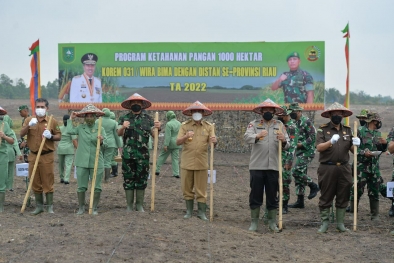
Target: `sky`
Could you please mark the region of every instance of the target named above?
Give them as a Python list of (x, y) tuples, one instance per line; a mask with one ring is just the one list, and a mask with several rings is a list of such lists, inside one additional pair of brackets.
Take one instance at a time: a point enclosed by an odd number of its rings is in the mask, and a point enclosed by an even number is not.
[(293, 41), (325, 41), (326, 60), (325, 65), (325, 76), (326, 88), (336, 88), (344, 95), (346, 82), (346, 64), (344, 52), (345, 40), (341, 31), (349, 21), (350, 29), (350, 90), (355, 91), (363, 91), (371, 95), (394, 96), (393, 86), (394, 38), (394, 1), (390, 0), (332, 0), (328, 1), (314, 0), (202, 0), (195, 1), (185, 0), (110, 0), (77, 0), (59, 1), (37, 0), (33, 1), (21, 0), (1, 0), (0, 5), (0, 27), (1, 37), (0, 60), (0, 74), (4, 74), (15, 80), (21, 78), (28, 84), (31, 78), (29, 48), (34, 41), (40, 38), (41, 66), (41, 83), (45, 84), (56, 79), (58, 75), (58, 43), (117, 43), (140, 42), (242, 42), (265, 41), (270, 42)]

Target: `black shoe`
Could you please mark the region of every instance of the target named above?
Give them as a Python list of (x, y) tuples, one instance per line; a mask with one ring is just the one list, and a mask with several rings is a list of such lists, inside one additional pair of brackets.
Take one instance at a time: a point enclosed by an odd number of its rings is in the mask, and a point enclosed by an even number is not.
[(160, 173), (159, 172), (155, 172), (155, 175), (158, 176), (159, 176)]
[(11, 189), (8, 190), (11, 192), (13, 192), (15, 190), (11, 188)]
[(68, 181), (64, 181), (64, 184), (67, 185), (70, 183)]
[(111, 177), (117, 177), (118, 175), (118, 165), (115, 165), (111, 167), (112, 172), (111, 173)]
[(320, 190), (317, 184), (313, 182), (308, 185), (310, 188), (310, 193), (308, 197), (309, 200), (314, 198)]
[(389, 215), (390, 217), (394, 217), (394, 204), (393, 204), (390, 209), (389, 211)]
[(61, 178), (60, 183), (64, 183), (65, 181), (62, 179)]
[(305, 196), (299, 195), (296, 202), (287, 206), (290, 208), (299, 208), (303, 209), (304, 207), (304, 197)]
[(350, 206), (348, 206), (345, 211), (348, 213), (350, 213), (350, 208), (351, 210)]
[(288, 212), (288, 200), (284, 201), (283, 200), (283, 205), (282, 214), (287, 214)]
[(181, 177), (178, 175), (174, 175), (172, 176), (179, 179)]

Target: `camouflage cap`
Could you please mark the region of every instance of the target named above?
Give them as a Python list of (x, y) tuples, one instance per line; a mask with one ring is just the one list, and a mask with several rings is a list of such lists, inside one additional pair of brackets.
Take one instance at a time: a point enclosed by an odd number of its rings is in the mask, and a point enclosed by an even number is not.
[(96, 117), (103, 116), (104, 114), (105, 113), (92, 104), (88, 104), (80, 111), (76, 113), (77, 117), (85, 117), (87, 113), (88, 114), (95, 114)]
[(121, 106), (126, 109), (131, 109), (131, 105), (132, 101), (142, 101), (142, 109), (144, 109), (148, 108), (152, 105), (151, 102), (139, 94), (138, 93), (134, 93), (134, 94), (125, 100), (121, 103)]
[(359, 115), (356, 115), (356, 118), (367, 118), (368, 113), (370, 113), (370, 110), (368, 109), (363, 109), (361, 110)]
[(374, 112), (371, 112), (367, 114), (367, 119), (365, 121), (368, 123), (374, 120), (379, 121), (379, 122), (383, 120), (382, 119), (378, 113)]
[(18, 107), (18, 111), (25, 110), (23, 109), (28, 109), (28, 106), (26, 105), (22, 105)]
[(3, 108), (0, 106), (0, 115), (6, 115), (7, 113), (7, 111)]
[(283, 109), (283, 112), (282, 113), (278, 113), (275, 115), (280, 116), (286, 116), (290, 115), (291, 112), (292, 114), (292, 110), (288, 108), (284, 105), (283, 106), (279, 106)]
[(256, 113), (262, 115), (262, 109), (265, 108), (274, 108), (275, 110), (275, 114), (281, 114), (283, 112), (283, 108), (282, 108), (271, 100), (272, 99), (266, 99), (265, 101), (261, 103), (256, 107), (252, 110)]
[(212, 111), (207, 107), (200, 102), (198, 101), (196, 101), (183, 111), (182, 113), (187, 116), (192, 116), (191, 110), (203, 110), (203, 116), (207, 116), (212, 114)]
[(304, 109), (300, 106), (299, 106), (298, 102), (293, 102), (295, 103), (291, 103), (288, 107), (289, 110), (296, 111), (301, 111)]
[(299, 53), (295, 51), (292, 52), (287, 56), (286, 61), (287, 61), (292, 57), (296, 57), (300, 59)]
[(328, 107), (325, 111), (321, 113), (321, 116), (326, 118), (330, 118), (330, 113), (333, 111), (343, 111), (343, 117), (348, 117), (352, 115), (353, 114), (352, 111), (348, 110), (347, 108), (340, 104), (336, 102), (334, 103)]

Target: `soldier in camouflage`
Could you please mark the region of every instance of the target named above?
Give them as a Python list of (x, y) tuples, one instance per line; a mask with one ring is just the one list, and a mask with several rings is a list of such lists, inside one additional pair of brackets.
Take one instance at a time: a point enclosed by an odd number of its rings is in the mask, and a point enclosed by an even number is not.
[[(370, 112), (366, 120), (367, 124), (358, 131), (358, 136), (361, 140), (361, 143), (357, 150), (358, 162), (357, 167), (360, 174), (357, 177), (358, 184), (357, 185), (358, 193), (357, 208), (360, 199), (364, 192), (365, 185), (367, 185), (371, 214), (371, 221), (378, 221), (379, 211), (379, 192), (380, 186), (383, 181), (379, 169), (379, 162), (380, 154), (377, 154), (376, 151), (386, 151), (387, 147), (387, 140), (383, 138), (379, 130), (382, 124), (381, 120), (382, 120), (378, 113), (374, 113)], [(353, 189), (352, 187), (350, 200), (351, 210), (357, 209), (353, 207), (354, 202)]]
[(120, 117), (118, 122), (119, 126), (117, 133), (118, 135), (123, 137), (122, 168), (124, 180), (123, 186), (126, 193), (127, 211), (133, 211), (134, 195), (134, 191), (136, 196), (136, 210), (144, 213), (143, 204), (145, 191), (149, 174), (149, 153), (148, 144), (150, 135), (154, 136), (153, 129), (157, 127), (160, 131), (161, 122), (154, 122), (152, 118), (143, 110), (151, 106), (151, 102), (139, 94), (135, 93), (126, 100), (122, 102), (121, 106), (126, 109), (130, 109), (130, 112)]
[[(387, 136), (387, 141), (389, 141), (388, 150), (392, 155), (394, 152), (394, 126), (390, 131), (388, 137)], [(394, 216), (394, 202), (392, 202), (392, 205), (390, 209), (389, 214), (390, 216)], [(394, 169), (393, 172), (391, 181), (394, 181)], [(394, 235), (394, 230), (389, 233), (392, 235)], [(394, 163), (393, 164), (394, 166)]]
[(314, 158), (316, 146), (315, 147), (316, 135), (316, 130), (311, 120), (302, 114), (303, 108), (298, 105), (298, 103), (291, 103), (289, 108), (293, 112), (289, 115), (294, 121), (299, 131), (298, 135), (298, 139), (296, 153), (296, 164), (292, 170), (292, 174), (295, 180), (297, 199), (297, 201), (289, 206), (291, 208), (304, 208), (304, 203), (305, 187), (308, 185), (310, 188), (310, 194), (308, 195), (308, 199), (312, 199), (318, 194), (319, 188), (317, 184), (313, 182), (311, 178), (307, 174), (307, 170), (308, 166)]
[(285, 125), (289, 138), (290, 145), (288, 149), (282, 149), (282, 163), (283, 169), (282, 173), (283, 195), (283, 214), (288, 214), (288, 202), (290, 198), (290, 185), (292, 180), (291, 177), (291, 170), (294, 158), (296, 148), (297, 148), (298, 137), (299, 131), (293, 120), (291, 119), (290, 114), (293, 112), (285, 106), (280, 106), (284, 110), (282, 114), (278, 114), (278, 119)]
[[(25, 138), (23, 137), (18, 140), (19, 147), (22, 153), (23, 157), (23, 161), (26, 163), (28, 163), (28, 156), (30, 151), (27, 145), (27, 142)], [(18, 109), (19, 112), (21, 117), (23, 118), (22, 121), (22, 127), (26, 118), (30, 116), (29, 113), (29, 109), (27, 105), (20, 105)]]
[(295, 102), (302, 103), (313, 103), (314, 97), (314, 85), (312, 76), (308, 72), (298, 68), (301, 63), (300, 57), (298, 52), (291, 52), (287, 57), (287, 61), (290, 71), (284, 73), (272, 84), (271, 89), (276, 90), (283, 87), (284, 99), (285, 103), (291, 103)]

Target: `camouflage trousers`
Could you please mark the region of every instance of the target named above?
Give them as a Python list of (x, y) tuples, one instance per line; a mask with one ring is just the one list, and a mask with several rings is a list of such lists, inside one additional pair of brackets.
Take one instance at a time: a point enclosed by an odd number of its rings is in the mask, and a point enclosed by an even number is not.
[[(379, 171), (375, 174), (363, 172), (361, 172), (357, 177), (357, 185), (358, 199), (360, 200), (361, 196), (363, 195), (365, 186), (367, 185), (368, 193), (369, 197), (374, 199), (375, 200), (379, 200), (379, 192), (382, 190), (381, 187), (383, 180)], [(354, 199), (354, 186), (351, 190), (351, 194), (350, 199), (352, 202)]]
[(312, 183), (312, 179), (307, 175), (307, 170), (308, 166), (311, 162), (313, 159), (313, 157), (309, 157), (304, 155), (299, 155), (298, 157), (297, 155), (296, 163), (293, 169), (292, 170), (292, 174), (295, 180), (296, 191), (296, 195), (305, 195), (305, 189), (308, 184)]
[(291, 168), (290, 170), (286, 170), (283, 168), (282, 172), (282, 176), (283, 194), (283, 201), (286, 201), (290, 199), (290, 185), (292, 181), (291, 172)]
[(140, 190), (144, 190), (147, 186), (147, 182), (149, 174), (149, 158), (147, 159), (122, 159), (122, 169), (124, 181), (123, 186), (125, 190), (133, 190), (135, 189)]

